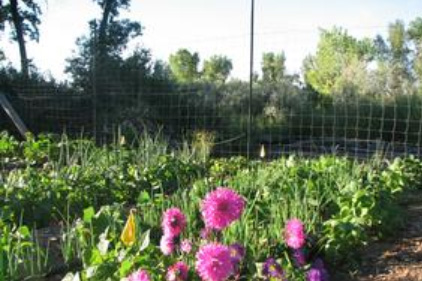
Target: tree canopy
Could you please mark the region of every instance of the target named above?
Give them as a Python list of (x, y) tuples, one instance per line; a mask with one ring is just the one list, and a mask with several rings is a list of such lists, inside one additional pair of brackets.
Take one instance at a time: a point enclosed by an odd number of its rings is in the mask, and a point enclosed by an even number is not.
[(191, 83), (200, 77), (199, 76), (198, 65), (200, 60), (198, 53), (192, 53), (186, 49), (180, 49), (174, 54), (170, 55), (169, 62), (171, 72), (173, 76), (178, 82), (183, 83)]
[(319, 41), (316, 54), (307, 57), (304, 62), (304, 71), (305, 81), (314, 89), (320, 93), (326, 95), (333, 93), (339, 86), (340, 78), (347, 67), (352, 64), (355, 64), (359, 61), (367, 61), (371, 60), (374, 54), (374, 48), (371, 40), (367, 39), (359, 40), (351, 36), (345, 30), (335, 27), (330, 30), (321, 30), (320, 40)]
[(40, 35), (38, 26), (41, 22), (40, 18), (42, 13), (40, 6), (35, 0), (24, 0), (20, 1), (16, 0), (8, 0), (10, 1), (6, 4), (0, 1), (0, 31), (3, 31), (6, 23), (11, 27), (11, 38), (18, 43), (21, 62), (21, 71), (25, 76), (29, 75), (30, 60), (28, 60), (25, 37), (38, 42)]
[[(126, 19), (118, 19), (121, 9), (127, 9), (130, 4), (130, 0), (94, 0), (102, 9), (102, 14), (100, 19), (94, 19), (89, 22), (89, 34), (82, 36), (77, 39), (76, 44), (78, 49), (71, 58), (67, 59), (66, 73), (69, 73), (73, 79), (74, 85), (80, 88), (92, 87), (92, 79), (94, 75), (98, 82), (107, 81), (109, 77), (113, 77), (115, 71), (119, 70), (123, 60), (122, 53), (126, 48), (130, 40), (142, 34), (142, 28), (140, 23)], [(134, 55), (138, 56), (140, 54), (135, 51)]]
[(285, 67), (286, 57), (284, 53), (284, 52), (277, 54), (276, 54), (272, 52), (268, 53), (264, 53), (262, 57), (262, 69), (263, 81), (266, 82), (272, 83), (276, 82), (280, 82), (284, 77), (286, 74), (286, 65)]
[(233, 68), (232, 62), (227, 56), (222, 56), (214, 55), (209, 59), (204, 61), (203, 71), (202, 76), (206, 81), (221, 83), (225, 83), (229, 76)]

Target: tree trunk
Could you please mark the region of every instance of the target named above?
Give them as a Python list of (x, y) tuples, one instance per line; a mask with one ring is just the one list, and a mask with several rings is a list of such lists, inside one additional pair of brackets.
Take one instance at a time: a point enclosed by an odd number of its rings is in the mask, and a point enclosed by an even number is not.
[(106, 54), (106, 47), (107, 29), (109, 21), (112, 8), (112, 2), (116, 0), (106, 0), (104, 4), (103, 12), (103, 16), (100, 23), (98, 34), (98, 44), (99, 56), (100, 58), (104, 58)]
[(21, 71), (24, 76), (27, 77), (29, 76), (29, 66), (27, 55), (23, 29), (22, 24), (22, 18), (19, 13), (17, 0), (10, 0), (10, 4), (13, 24), (15, 28), (16, 34), (16, 39), (18, 43), (19, 47), (21, 62)]
[(98, 138), (98, 131), (107, 123), (106, 118), (108, 116), (107, 105), (108, 100), (107, 95), (107, 84), (108, 82), (106, 72), (108, 71), (107, 60), (107, 31), (111, 15), (113, 3), (117, 0), (105, 0), (102, 9), (102, 17), (97, 30), (95, 31), (98, 35), (95, 42), (94, 67), (94, 84), (95, 114), (96, 132)]

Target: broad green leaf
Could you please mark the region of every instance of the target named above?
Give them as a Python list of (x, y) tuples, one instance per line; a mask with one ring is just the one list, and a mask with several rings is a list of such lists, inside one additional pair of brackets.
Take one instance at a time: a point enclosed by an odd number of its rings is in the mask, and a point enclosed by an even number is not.
[(84, 222), (89, 223), (91, 222), (93, 217), (94, 217), (95, 213), (95, 211), (93, 207), (89, 207), (89, 208), (84, 209), (83, 214), (83, 218)]
[(138, 199), (138, 203), (143, 204), (150, 202), (150, 196), (148, 192), (146, 191), (142, 191), (139, 196)]
[(126, 260), (124, 261), (123, 261), (119, 269), (120, 277), (126, 277), (130, 271), (133, 265), (133, 261), (131, 260)]

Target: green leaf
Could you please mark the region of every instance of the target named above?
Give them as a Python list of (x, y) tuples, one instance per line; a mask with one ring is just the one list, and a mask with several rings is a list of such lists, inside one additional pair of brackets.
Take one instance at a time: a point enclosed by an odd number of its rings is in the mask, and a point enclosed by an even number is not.
[(120, 277), (126, 277), (130, 271), (133, 265), (133, 261), (129, 260), (124, 260), (121, 265), (119, 269)]
[(93, 207), (89, 207), (89, 208), (84, 209), (83, 214), (83, 218), (84, 222), (89, 223), (91, 222), (93, 217), (94, 217), (95, 213), (95, 211)]
[(102, 263), (103, 261), (101, 253), (98, 249), (94, 248), (95, 249), (92, 249), (90, 257), (89, 264), (94, 265), (98, 265)]
[(22, 226), (20, 227), (19, 227), (18, 231), (21, 236), (25, 238), (30, 236), (30, 232), (28, 227), (26, 226)]
[(151, 198), (150, 197), (149, 193), (146, 191), (142, 191), (139, 195), (138, 199), (138, 203), (140, 204), (144, 204), (149, 202)]

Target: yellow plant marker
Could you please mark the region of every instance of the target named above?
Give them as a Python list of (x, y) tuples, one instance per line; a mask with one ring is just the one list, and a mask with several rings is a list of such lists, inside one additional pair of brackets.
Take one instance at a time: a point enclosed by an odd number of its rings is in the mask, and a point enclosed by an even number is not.
[(136, 228), (134, 212), (136, 210), (132, 209), (131, 208), (129, 216), (126, 223), (121, 235), (121, 240), (125, 246), (131, 246), (135, 241)]

